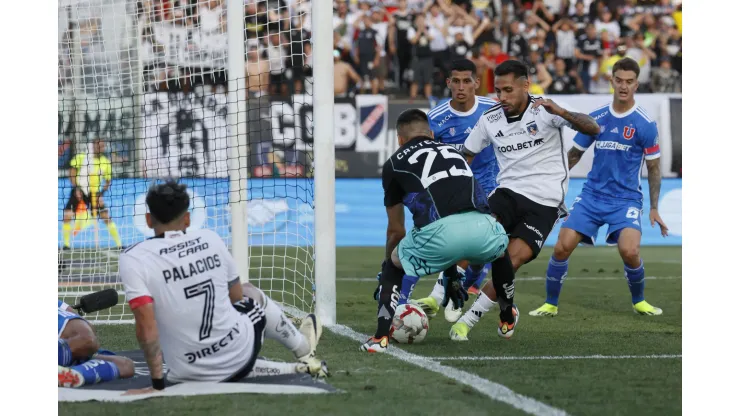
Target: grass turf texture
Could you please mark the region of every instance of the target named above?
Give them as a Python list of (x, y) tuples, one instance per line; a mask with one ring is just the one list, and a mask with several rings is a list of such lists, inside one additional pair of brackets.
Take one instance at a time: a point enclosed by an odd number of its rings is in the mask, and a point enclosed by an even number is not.
[[(600, 359), (501, 361), (466, 361), (453, 359), (462, 356), (565, 356), (681, 354), (681, 248), (643, 247), (646, 275), (659, 277), (646, 283), (646, 300), (664, 309), (664, 315), (657, 317), (638, 316), (632, 312), (629, 291), (623, 277), (622, 264), (615, 248), (582, 248), (575, 252), (560, 300), (560, 314), (557, 318), (529, 317), (528, 312), (544, 303), (544, 280), (519, 279), (516, 283), (516, 301), (522, 315), (517, 333), (509, 341), (496, 336), (497, 313), (490, 313), (471, 331), (468, 343), (454, 343), (448, 339), (449, 326), (441, 313), (430, 322), (430, 331), (422, 344), (401, 347), (415, 354), (430, 357), (451, 357), (442, 363), (502, 384), (517, 392), (575, 415), (607, 414), (616, 415), (681, 414), (681, 358)], [(279, 396), (232, 395), (153, 399), (134, 403), (59, 403), (59, 413), (66, 415), (132, 414), (195, 415), (250, 413), (257, 414), (283, 414), (300, 410), (301, 416), (333, 414), (376, 414), (389, 411), (423, 415), (450, 414), (482, 415), (499, 414), (515, 415), (523, 413), (512, 407), (492, 400), (470, 388), (434, 373), (387, 356), (361, 354), (357, 343), (326, 330), (319, 346), (319, 355), (328, 361), (333, 374), (328, 382), (345, 392), (340, 394)], [(339, 322), (365, 334), (374, 333), (376, 306), (371, 296), (376, 284), (371, 281), (341, 281), (337, 282), (337, 313)], [(338, 248), (337, 253), (337, 276), (342, 277), (374, 277), (378, 271), (383, 248)], [(103, 347), (115, 350), (138, 348), (131, 325), (104, 325), (97, 328)], [(545, 248), (538, 259), (521, 269), (516, 277), (543, 276), (553, 248)], [(269, 357), (288, 361), (290, 357), (276, 342), (268, 341), (263, 354)], [(415, 289), (415, 298), (427, 296), (435, 279), (423, 278)], [(576, 277), (594, 278), (582, 281)]]

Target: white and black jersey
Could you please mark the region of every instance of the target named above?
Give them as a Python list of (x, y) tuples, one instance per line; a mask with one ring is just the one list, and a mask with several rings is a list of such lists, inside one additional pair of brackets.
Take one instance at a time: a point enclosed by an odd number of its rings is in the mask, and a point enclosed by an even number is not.
[(531, 200), (538, 204), (565, 210), (564, 202), (568, 187), (569, 174), (564, 141), (561, 128), (570, 124), (562, 118), (551, 114), (541, 107), (533, 108), (535, 97), (530, 96), (525, 111), (518, 116), (511, 118), (506, 116), (501, 104), (494, 106), (483, 114), (464, 143), (464, 152), (473, 155), (480, 153), (487, 145), (492, 145), (500, 170), (497, 177), (498, 188), (506, 188)]
[(119, 270), (128, 302), (134, 308), (136, 303), (143, 299), (153, 304), (162, 352), (169, 369), (168, 380), (176, 382), (185, 381), (223, 381), (240, 372), (252, 357), (255, 340), (255, 331), (248, 317), (235, 310), (229, 296), (230, 285), (239, 284), (239, 278), (234, 260), (221, 238), (211, 230), (202, 229), (189, 232), (168, 232), (135, 245), (122, 253), (119, 259)]

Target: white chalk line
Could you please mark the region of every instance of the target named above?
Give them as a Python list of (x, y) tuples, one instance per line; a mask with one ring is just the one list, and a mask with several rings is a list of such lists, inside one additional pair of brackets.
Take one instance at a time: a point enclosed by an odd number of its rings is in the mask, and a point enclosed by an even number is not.
[[(390, 346), (386, 354), (402, 361), (439, 374), (465, 385), (494, 400), (508, 404), (529, 414), (546, 416), (555, 415), (568, 415), (564, 410), (555, 408), (531, 398), (517, 393), (505, 386), (461, 370), (443, 365), (429, 358), (410, 353), (394, 346)], [(351, 339), (359, 343), (365, 342), (369, 337), (358, 332), (344, 325), (337, 324), (325, 327), (337, 334)]]
[(428, 357), (433, 361), (512, 361), (545, 360), (614, 360), (637, 359), (682, 359), (682, 354), (658, 354), (654, 355), (595, 355), (573, 356), (452, 356)]
[[(605, 276), (601, 277), (593, 276), (587, 276), (583, 277), (567, 277), (567, 281), (577, 280), (578, 281), (590, 281), (613, 280), (617, 280), (621, 281), (625, 279), (623, 276)], [(336, 281), (361, 282), (377, 282), (377, 279), (373, 277), (337, 277)], [(645, 280), (679, 280), (683, 278), (680, 276), (646, 276)], [(515, 281), (543, 281), (547, 278), (543, 276), (523, 276), (521, 277), (516, 277)]]

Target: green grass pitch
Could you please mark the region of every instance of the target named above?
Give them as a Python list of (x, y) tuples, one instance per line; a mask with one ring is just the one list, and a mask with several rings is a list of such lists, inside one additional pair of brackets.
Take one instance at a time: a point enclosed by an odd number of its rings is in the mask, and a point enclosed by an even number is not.
[[(454, 343), (448, 339), (449, 326), (441, 314), (430, 322), (430, 331), (422, 344), (402, 346), (406, 351), (426, 357), (446, 357), (441, 363), (504, 385), (516, 392), (575, 415), (668, 415), (681, 413), (681, 247), (644, 247), (642, 251), (647, 275), (646, 296), (648, 301), (664, 310), (664, 316), (646, 317), (633, 314), (620, 259), (615, 248), (582, 248), (575, 252), (561, 297), (559, 317), (553, 318), (533, 318), (527, 313), (544, 302), (544, 281), (535, 277), (544, 275), (552, 248), (545, 248), (538, 259), (520, 270), (516, 284), (516, 301), (522, 315), (516, 334), (509, 341), (496, 336), (496, 313), (487, 315), (472, 332), (468, 343)], [(441, 375), (387, 356), (361, 354), (358, 343), (325, 330), (318, 352), (328, 362), (333, 373), (328, 382), (344, 392), (340, 394), (280, 396), (234, 395), (159, 398), (130, 403), (59, 403), (59, 415), (221, 415), (238, 414), (283, 415), (357, 415), (385, 413), (415, 415), (516, 415), (522, 412)], [(378, 271), (383, 248), (339, 248), (337, 252), (337, 313), (339, 322), (365, 334), (374, 333), (376, 308), (372, 298), (375, 282), (342, 279), (349, 277), (374, 277)], [(137, 345), (132, 325), (107, 325), (97, 327), (104, 348), (113, 350), (136, 349)], [(291, 358), (278, 344), (268, 341), (263, 354), (272, 358), (287, 360)], [(417, 285), (414, 297), (427, 296), (435, 279), (426, 277)], [(616, 357), (602, 359), (582, 358), (595, 355)], [(490, 357), (486, 360), (464, 359), (459, 357)], [(673, 355), (669, 358), (649, 358), (650, 355)], [(533, 359), (517, 360), (504, 357), (529, 357)]]

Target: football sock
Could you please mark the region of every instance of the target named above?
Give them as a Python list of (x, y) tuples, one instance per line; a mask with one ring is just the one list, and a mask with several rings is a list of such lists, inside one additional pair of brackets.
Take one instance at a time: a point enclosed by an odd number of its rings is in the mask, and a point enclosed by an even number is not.
[(392, 322), (397, 306), (399, 298), (399, 288), (402, 284), (404, 271), (394, 265), (389, 258), (385, 263), (380, 280), (381, 289), (379, 295), (377, 321), (377, 329), (374, 336), (376, 339), (389, 335)]
[(482, 266), (468, 266), (465, 273), (466, 277), (464, 283), (464, 289), (467, 290), (471, 287), (474, 286), (480, 289), (481, 288), (488, 273), (491, 268), (490, 263)]
[(309, 342), (306, 338), (285, 315), (279, 306), (273, 301), (261, 290), (256, 289), (260, 291), (261, 299), (254, 300), (261, 305), (265, 313), (266, 324), (265, 325), (265, 337), (275, 340), (279, 342), (288, 349), (294, 353), (297, 358), (303, 357), (311, 353)]
[(82, 374), (86, 385), (97, 384), (95, 383), (110, 381), (118, 379), (120, 374), (118, 367), (114, 362), (106, 361), (98, 359), (93, 359), (71, 368)]
[(472, 306), (460, 319), (461, 322), (465, 323), (468, 327), (472, 328), (480, 319), (483, 315), (491, 310), (496, 304), (482, 291)]
[(645, 274), (643, 262), (641, 258), (639, 267), (635, 269), (630, 268), (625, 264), (624, 268), (625, 274), (632, 298), (632, 303), (635, 304), (644, 301), (644, 290), (645, 284), (644, 280)]
[(496, 301), (498, 302), (502, 312), (514, 303), (514, 271), (508, 251), (505, 251), (503, 256), (491, 263), (492, 281), (497, 297)]
[(62, 228), (63, 234), (63, 241), (64, 247), (70, 247), (71, 243), (72, 226), (72, 222), (63, 222)]
[(399, 305), (408, 303), (408, 300), (411, 299), (412, 293), (414, 289), (415, 285), (421, 278), (417, 276), (413, 276), (405, 275), (403, 277), (401, 288), (399, 301)]
[(568, 265), (568, 260), (563, 261), (559, 261), (552, 257), (550, 258), (546, 273), (546, 295), (547, 293), (546, 303), (556, 306), (558, 305), (560, 292), (567, 275)]
[(429, 296), (436, 301), (439, 307), (443, 301), (445, 293), (445, 289), (443, 285), (443, 275), (444, 274), (440, 273), (433, 289)]
[(253, 369), (247, 376), (247, 378), (265, 376), (271, 376), (289, 374), (296, 374), (296, 363), (269, 361), (271, 360), (256, 359)]
[(73, 357), (71, 349), (68, 343), (63, 339), (58, 339), (58, 365), (62, 366), (67, 367), (72, 363)]
[(107, 228), (110, 235), (117, 247), (121, 247), (122, 246), (120, 237), (118, 233), (117, 228), (114, 222), (113, 221), (109, 221), (107, 225)]

